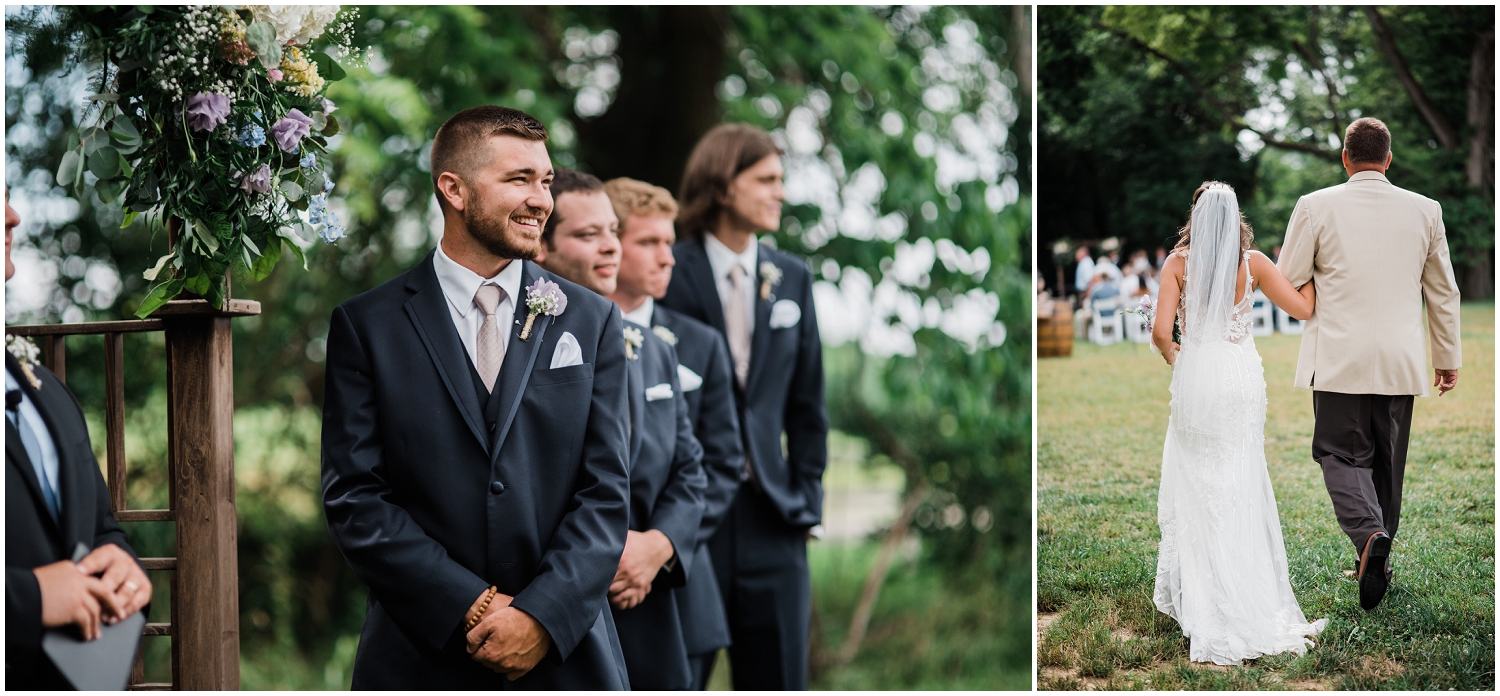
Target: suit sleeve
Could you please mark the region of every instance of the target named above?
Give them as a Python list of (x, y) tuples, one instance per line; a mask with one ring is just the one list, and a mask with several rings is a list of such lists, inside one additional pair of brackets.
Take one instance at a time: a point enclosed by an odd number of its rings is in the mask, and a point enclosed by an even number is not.
[(1434, 369), (1459, 369), (1461, 365), (1460, 322), (1459, 315), (1460, 294), (1457, 287), (1449, 256), (1450, 252), (1442, 219), (1440, 204), (1434, 203), (1437, 208), (1436, 216), (1421, 279), (1423, 295), (1426, 303), (1428, 326), (1431, 344), (1431, 359)]
[(607, 606), (606, 595), (624, 549), (629, 512), (626, 417), (626, 362), (621, 313), (612, 304), (596, 350), (594, 374), (577, 487), (568, 512), (552, 537), (534, 579), (511, 603), (534, 618), (548, 631), (559, 659), (566, 660)]
[(704, 505), (704, 490), (706, 482), (702, 467), (703, 449), (693, 433), (686, 399), (682, 391), (676, 368), (678, 361), (675, 350), (668, 346), (668, 351), (671, 356), (670, 369), (677, 425), (673, 462), (668, 482), (658, 496), (647, 527), (662, 532), (672, 543), (676, 557), (667, 573), (658, 575), (658, 580), (666, 587), (680, 587), (686, 584), (688, 569), (691, 565)]
[(821, 480), (827, 463), (827, 439), (829, 428), (824, 396), (825, 391), (821, 344), (812, 294), (810, 274), (805, 271), (798, 274), (803, 280), (800, 300), (802, 311), (798, 356), (785, 407), (784, 416), (789, 466), (806, 495), (807, 507), (799, 516), (798, 523), (810, 527), (821, 523), (823, 489)]
[(380, 436), (372, 367), (359, 336), (343, 307), (333, 311), (329, 333), (322, 440), (322, 480), (325, 511), (330, 534), (352, 568), (405, 633), (428, 650), (439, 651), (461, 625), (468, 608), (490, 584), (451, 558), (441, 544), (427, 535), (405, 509), (394, 503)]
[(1282, 252), (1276, 264), (1279, 271), (1293, 286), (1299, 288), (1312, 279), (1313, 263), (1316, 250), (1316, 230), (1312, 229), (1311, 214), (1305, 197), (1298, 201), (1288, 225), (1282, 248)]
[(31, 568), (8, 566), (6, 570), (6, 645), (11, 646), (24, 646), (34, 648), (41, 646), (42, 624), (41, 618), (42, 606), (39, 583)]
[(698, 419), (695, 429), (703, 451), (702, 466), (706, 480), (703, 513), (697, 539), (698, 544), (705, 543), (713, 536), (733, 501), (740, 484), (740, 477), (744, 464), (744, 447), (733, 393), (731, 364), (725, 340), (717, 331), (708, 332), (712, 340), (709, 361), (703, 374)]

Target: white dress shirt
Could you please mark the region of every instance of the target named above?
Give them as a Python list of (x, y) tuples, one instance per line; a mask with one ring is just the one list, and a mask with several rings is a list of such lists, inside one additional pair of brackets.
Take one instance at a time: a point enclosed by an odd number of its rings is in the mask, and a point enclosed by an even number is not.
[(752, 237), (746, 251), (737, 253), (727, 247), (712, 234), (705, 233), (704, 238), (706, 251), (719, 293), (722, 307), (722, 303), (732, 290), (733, 285), (728, 276), (736, 263), (745, 270), (742, 292), (745, 297), (745, 306), (749, 315), (746, 319), (749, 336), (753, 337), (756, 317), (756, 267), (758, 256), (758, 241), (756, 237)]
[(457, 263), (447, 256), (439, 243), (434, 259), (435, 271), (442, 291), (447, 300), (453, 322), (472, 364), (478, 365), (476, 353), (477, 335), (485, 316), (474, 301), (478, 289), (485, 284), (497, 285), (502, 291), (502, 297), (495, 313), (506, 346), (513, 327), (517, 297), (520, 292), (523, 261), (514, 258), (500, 273), (491, 278), (486, 279)]
[(654, 312), (654, 299), (648, 295), (642, 304), (634, 310), (623, 314), (624, 319), (645, 327), (650, 327)]
[(1092, 280), (1095, 272), (1095, 263), (1092, 258), (1086, 256), (1077, 262), (1077, 267), (1075, 275), (1075, 289), (1081, 292), (1087, 289), (1089, 284)]

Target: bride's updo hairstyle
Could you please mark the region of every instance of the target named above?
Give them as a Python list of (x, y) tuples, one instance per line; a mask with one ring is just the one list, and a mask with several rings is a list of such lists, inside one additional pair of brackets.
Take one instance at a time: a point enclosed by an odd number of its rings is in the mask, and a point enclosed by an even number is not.
[[(1205, 181), (1194, 191), (1192, 199), (1193, 204), (1189, 210), (1188, 220), (1179, 231), (1179, 240), (1173, 249), (1173, 253), (1185, 252), (1190, 249), (1192, 218), (1192, 209), (1197, 203), (1203, 193), (1213, 187), (1222, 187), (1232, 192), (1234, 191), (1232, 187), (1225, 183), (1217, 181)], [(1253, 230), (1245, 219), (1241, 209), (1240, 214), (1240, 241), (1241, 251), (1250, 250), (1254, 239)]]

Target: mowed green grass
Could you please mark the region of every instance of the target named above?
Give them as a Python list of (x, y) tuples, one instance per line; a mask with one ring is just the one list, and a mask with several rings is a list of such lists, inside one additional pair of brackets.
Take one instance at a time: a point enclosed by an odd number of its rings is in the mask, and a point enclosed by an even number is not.
[(1310, 392), (1291, 387), (1300, 337), (1277, 335), (1256, 341), (1265, 365), (1269, 401), (1265, 447), (1288, 554), (1292, 586), (1308, 619), (1329, 618), (1329, 625), (1306, 656), (1276, 655), (1226, 669), (1187, 661), (1187, 644), (1175, 621), (1155, 610), (1152, 597), (1159, 532), (1156, 517), (1161, 450), (1168, 417), (1170, 369), (1144, 345), (1075, 345), (1073, 357), (1038, 360), (1038, 664), (1041, 689), (1431, 689), (1490, 690), (1495, 689), (1494, 428), (1494, 304), (1464, 304), (1462, 311), (1463, 364), (1458, 388), (1445, 396), (1416, 399), (1404, 490), (1402, 522), (1393, 552), (1394, 584), (1381, 606), (1369, 614), (1359, 608), (1357, 584), (1340, 571), (1353, 566), (1354, 548), (1337, 526), (1319, 469), (1309, 453), (1313, 424)]

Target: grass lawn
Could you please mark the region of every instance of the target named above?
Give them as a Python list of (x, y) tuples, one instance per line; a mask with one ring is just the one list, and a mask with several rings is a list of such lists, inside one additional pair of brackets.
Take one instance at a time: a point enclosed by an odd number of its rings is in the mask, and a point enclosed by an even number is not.
[(1288, 554), (1292, 584), (1307, 618), (1331, 620), (1308, 654), (1271, 656), (1228, 668), (1188, 662), (1187, 645), (1175, 621), (1156, 611), (1152, 601), (1157, 542), (1156, 506), (1162, 444), (1168, 419), (1170, 369), (1144, 345), (1075, 345), (1073, 357), (1038, 360), (1038, 670), (1041, 689), (1434, 689), (1491, 690), (1495, 689), (1494, 426), (1494, 304), (1464, 304), (1462, 311), (1463, 366), (1458, 389), (1441, 398), (1416, 399), (1404, 490), (1402, 524), (1392, 555), (1397, 577), (1383, 603), (1371, 614), (1359, 608), (1357, 584), (1340, 572), (1352, 566), (1353, 548), (1337, 526), (1318, 466), (1309, 456), (1313, 422), (1310, 392), (1291, 387), (1300, 337), (1277, 335), (1256, 341), (1265, 366), (1269, 400), (1265, 447)]

